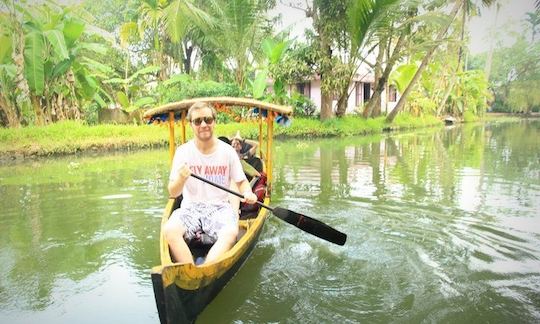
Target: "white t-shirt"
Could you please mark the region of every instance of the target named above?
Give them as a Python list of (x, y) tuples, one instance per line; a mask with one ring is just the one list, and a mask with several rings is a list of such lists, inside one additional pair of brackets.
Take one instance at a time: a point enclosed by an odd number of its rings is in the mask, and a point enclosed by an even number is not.
[[(176, 181), (179, 176), (179, 170), (184, 163), (188, 165), (192, 173), (196, 174), (208, 180), (223, 186), (229, 188), (231, 179), (235, 182), (239, 182), (246, 179), (238, 156), (234, 149), (229, 145), (219, 140), (217, 142), (217, 148), (212, 154), (204, 154), (199, 151), (196, 146), (194, 140), (191, 140), (177, 148), (174, 157), (169, 179), (170, 182)], [(186, 182), (183, 188), (183, 201), (188, 202), (205, 202), (216, 203), (228, 201), (229, 193), (220, 189), (203, 182), (193, 177), (189, 177)]]

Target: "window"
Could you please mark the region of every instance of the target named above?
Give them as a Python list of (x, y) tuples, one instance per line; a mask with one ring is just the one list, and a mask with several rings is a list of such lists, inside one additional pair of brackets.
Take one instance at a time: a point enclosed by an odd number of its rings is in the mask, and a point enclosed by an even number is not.
[(310, 98), (311, 94), (311, 85), (309, 81), (307, 82), (301, 83), (297, 83), (296, 86), (296, 91), (300, 94), (304, 95), (305, 97)]
[(355, 100), (355, 106), (358, 107), (363, 104), (362, 95), (362, 83), (357, 81), (356, 83), (355, 81), (355, 93), (356, 91)]
[(363, 83), (363, 98), (364, 102), (367, 102), (371, 97), (371, 83)]

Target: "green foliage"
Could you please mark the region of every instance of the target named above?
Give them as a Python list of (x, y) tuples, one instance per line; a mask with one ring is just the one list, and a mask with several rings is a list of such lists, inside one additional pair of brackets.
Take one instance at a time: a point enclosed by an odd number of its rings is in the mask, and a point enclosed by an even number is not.
[(146, 86), (149, 82), (155, 79), (155, 74), (160, 71), (159, 67), (150, 65), (142, 68), (136, 71), (131, 75), (125, 78), (118, 78), (118, 77), (107, 79), (102, 82), (105, 84), (121, 86), (122, 91), (116, 91), (116, 99), (125, 111), (130, 112), (140, 108), (148, 106), (155, 103), (156, 99), (151, 95), (149, 94), (149, 90)]
[(533, 80), (531, 81), (517, 81), (513, 82), (509, 88), (507, 103), (508, 106), (512, 112), (529, 113), (533, 111), (537, 111), (540, 107), (540, 85), (540, 80)]
[(480, 70), (472, 70), (468, 71), (465, 71), (462, 77), (461, 97), (468, 111), (471, 111), (475, 115), (483, 115), (487, 108), (487, 102), (491, 100), (492, 98), (491, 94), (488, 89), (488, 83), (485, 77), (484, 71)]
[(4, 64), (8, 62), (9, 61), (12, 50), (12, 39), (11, 35), (7, 34), (4, 34), (0, 33), (0, 64)]
[(272, 66), (271, 67), (272, 74), (277, 78), (279, 78), (288, 84), (292, 84), (309, 80), (315, 74), (316, 68), (316, 51), (313, 45), (295, 42), (288, 51), (285, 52), (283, 58), (280, 63)]
[[(272, 34), (272, 27), (265, 13), (272, 4), (272, 1), (248, 0), (215, 0), (207, 6), (208, 13), (213, 16), (216, 22), (212, 29), (198, 33), (199, 37), (195, 40), (197, 44), (203, 44), (203, 52), (207, 58), (202, 62), (212, 64), (223, 75), (221, 67), (226, 66), (240, 89), (245, 90), (248, 80), (252, 75), (253, 66), (261, 59), (261, 43), (264, 39)], [(209, 72), (209, 67), (203, 65), (203, 70)]]
[[(47, 156), (53, 154), (69, 154), (89, 150), (104, 150), (126, 148), (141, 148), (168, 145), (168, 132), (166, 126), (161, 127), (152, 125), (114, 125), (108, 124), (92, 126), (77, 121), (65, 121), (42, 127), (31, 126), (18, 129), (10, 129), (0, 128), (0, 154), (7, 156), (19, 154)], [(274, 131), (275, 136), (283, 136), (299, 138), (310, 138), (314, 136), (324, 137), (329, 136), (346, 136), (379, 133), (386, 129), (402, 129), (431, 126), (442, 125), (441, 121), (432, 116), (427, 116), (419, 118), (404, 113), (399, 115), (391, 125), (386, 124), (383, 117), (372, 119), (366, 119), (350, 116), (334, 119), (324, 122), (311, 118), (294, 118), (290, 127), (275, 126)], [(247, 138), (257, 139), (258, 124), (254, 122), (246, 123), (217, 123), (215, 133), (226, 136), (233, 136), (238, 130)], [(189, 126), (186, 131), (189, 139), (192, 135)]]
[(313, 117), (316, 111), (316, 107), (313, 101), (303, 95), (296, 92), (293, 92), (290, 98), (287, 103), (293, 107), (294, 115), (296, 117)]
[(287, 40), (283, 40), (279, 41), (275, 39), (271, 38), (265, 38), (262, 43), (262, 49), (270, 65), (277, 64), (282, 60), (282, 58), (292, 42)]
[(464, 112), (463, 117), (464, 122), (468, 123), (473, 122), (478, 120), (478, 118), (474, 113), (474, 112), (468, 110)]
[(410, 113), (403, 112), (396, 117), (391, 125), (388, 125), (389, 128), (396, 129), (410, 129), (426, 127), (433, 126), (438, 126), (442, 125), (442, 121), (436, 117), (432, 115), (428, 115), (416, 116)]
[(237, 85), (232, 83), (221, 83), (209, 80), (205, 81), (192, 79), (189, 75), (177, 75), (172, 77), (171, 78), (172, 82), (168, 82), (166, 81), (159, 85), (157, 89), (162, 103), (166, 103), (178, 101), (185, 99), (200, 97), (223, 96), (227, 96), (236, 97), (244, 95)]
[(403, 92), (407, 86), (408, 86), (417, 70), (418, 70), (418, 66), (415, 64), (401, 64), (396, 70), (391, 73), (390, 78), (391, 82), (395, 85), (399, 92)]
[(133, 0), (84, 0), (83, 3), (84, 8), (93, 16), (96, 18), (94, 24), (99, 27), (110, 32), (113, 32), (126, 21), (134, 21), (137, 15), (137, 8), (139, 4), (139, 1)]
[(330, 119), (323, 122), (315, 119), (298, 118), (294, 118), (290, 127), (278, 127), (275, 132), (276, 135), (284, 135), (292, 137), (309, 137), (316, 136), (320, 137), (333, 136), (346, 136), (361, 135), (379, 133), (387, 129), (405, 129), (443, 125), (440, 120), (432, 116), (427, 116), (418, 118), (406, 113), (398, 115), (393, 123), (389, 125), (385, 122), (384, 117), (366, 119), (352, 116)]
[(411, 91), (411, 92), (408, 98), (408, 105), (409, 111), (412, 115), (419, 116), (425, 114), (431, 114), (435, 115), (437, 107), (437, 103), (431, 98), (427, 96), (421, 91)]
[(252, 83), (252, 94), (253, 98), (257, 99), (261, 99), (264, 96), (267, 85), (268, 71), (269, 70), (263, 70), (259, 72), (258, 72), (256, 76), (254, 81), (250, 83)]
[[(519, 111), (528, 112), (532, 111), (536, 107), (540, 106), (540, 102), (536, 95), (538, 92), (538, 83), (540, 79), (540, 61), (537, 54), (540, 53), (540, 40), (532, 42), (523, 34), (519, 35), (512, 35), (516, 40), (514, 44), (509, 47), (498, 46), (494, 49), (489, 85), (493, 92), (494, 97), (492, 107), (492, 111), (505, 112)], [(481, 64), (484, 62), (483, 54), (472, 58), (472, 61)], [(535, 23), (534, 17), (529, 15), (530, 24)], [(503, 33), (497, 36), (503, 38), (507, 34)]]
[(273, 92), (266, 95), (265, 100), (276, 103), (284, 103), (287, 99), (287, 93), (285, 87), (286, 83), (282, 75), (277, 75), (273, 74), (273, 67), (279, 66), (283, 58), (291, 43), (291, 42), (280, 38), (284, 36), (276, 36), (278, 37), (264, 39), (262, 43), (262, 51), (265, 56), (265, 58), (262, 71), (258, 73), (254, 81), (252, 81), (253, 97), (259, 99), (262, 97), (267, 86), (267, 77), (270, 76), (273, 82), (272, 88)]
[(25, 76), (32, 91), (37, 95), (42, 95), (45, 87), (45, 66), (43, 58), (45, 44), (41, 33), (36, 32), (28, 33), (25, 38), (24, 60), (25, 68)]
[(123, 92), (119, 91), (118, 93), (117, 91), (117, 99), (120, 104), (123, 108), (128, 108), (130, 105), (129, 99), (127, 95)]
[(25, 152), (30, 155), (71, 154), (84, 150), (95, 148), (107, 149), (118, 148), (150, 147), (156, 145), (165, 145), (167, 141), (167, 131), (151, 125), (138, 126), (126, 125), (106, 125), (88, 126), (78, 121), (64, 121), (42, 127), (35, 126), (16, 129), (0, 129), (0, 151), (4, 154), (12, 152)]
[(352, 1), (349, 8), (346, 10), (347, 18), (348, 30), (350, 34), (352, 44), (351, 47), (351, 52), (355, 53), (362, 48), (364, 44), (368, 39), (367, 34), (373, 31), (373, 26), (375, 26), (379, 19), (383, 19), (388, 16), (388, 11), (399, 1), (393, 0), (376, 0), (372, 1)]
[[(5, 97), (5, 108), (9, 115), (24, 118), (13, 124), (47, 123), (66, 118), (81, 118), (86, 106), (92, 104), (92, 100), (98, 92), (102, 92), (100, 78), (106, 77), (113, 71), (110, 67), (92, 58), (97, 50), (103, 52), (105, 46), (87, 41), (90, 39), (103, 41), (93, 33), (87, 19), (91, 19), (87, 13), (75, 6), (66, 7), (50, 2), (39, 4), (24, 2), (11, 8), (9, 2), (5, 5), (16, 14), (8, 16), (8, 22), (0, 21), (0, 35), (11, 34), (17, 36), (12, 38), (13, 45), (8, 52), (1, 52), (3, 62), (18, 67), (17, 71), (22, 71), (21, 75), (15, 74), (16, 83), (2, 83), (2, 92), (13, 93), (13, 96)], [(29, 102), (33, 102), (32, 114), (27, 115)], [(24, 45), (24, 57), (19, 57), (20, 45)]]

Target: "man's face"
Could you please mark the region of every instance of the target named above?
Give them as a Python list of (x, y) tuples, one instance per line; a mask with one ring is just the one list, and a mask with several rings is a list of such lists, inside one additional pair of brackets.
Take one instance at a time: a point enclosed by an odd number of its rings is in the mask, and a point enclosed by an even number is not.
[(213, 118), (211, 109), (207, 108), (202, 109), (194, 110), (191, 115), (191, 124), (193, 131), (194, 135), (201, 141), (207, 141), (213, 138), (213, 131), (215, 124), (214, 118)]

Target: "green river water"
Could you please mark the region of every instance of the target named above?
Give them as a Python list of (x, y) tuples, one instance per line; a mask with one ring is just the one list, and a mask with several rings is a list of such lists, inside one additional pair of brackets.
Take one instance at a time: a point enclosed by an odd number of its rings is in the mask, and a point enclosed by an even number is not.
[[(347, 245), (340, 247), (311, 236), (273, 217), (269, 218), (256, 249), (241, 270), (200, 316), (199, 323), (359, 323), (425, 323), (440, 322), (465, 323), (540, 323), (540, 121), (525, 121), (462, 126), (440, 130), (424, 130), (408, 134), (391, 134), (377, 137), (276, 141), (272, 204), (297, 211), (316, 218), (348, 234)], [(0, 166), (0, 323), (159, 323), (149, 274), (151, 267), (159, 263), (158, 240), (161, 213), (167, 199), (168, 153), (164, 149), (107, 155), (45, 159)]]

